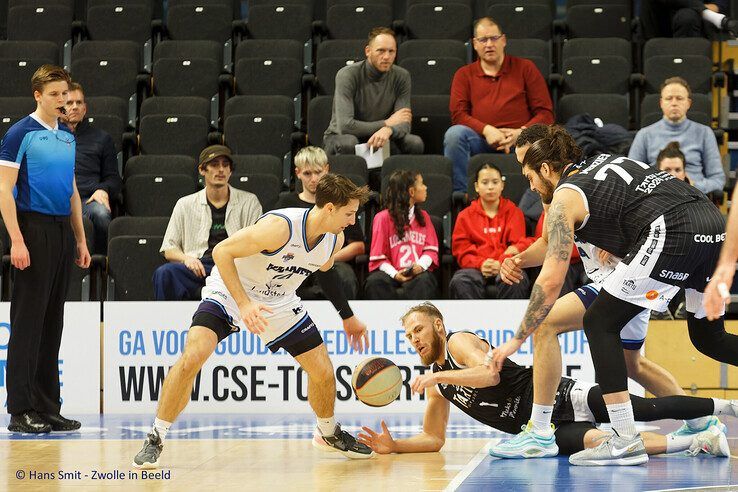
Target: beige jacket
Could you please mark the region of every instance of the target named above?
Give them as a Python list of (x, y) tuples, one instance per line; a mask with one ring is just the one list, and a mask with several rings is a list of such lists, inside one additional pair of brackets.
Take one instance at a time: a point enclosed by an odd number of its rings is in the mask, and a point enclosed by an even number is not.
[[(160, 251), (164, 252), (173, 249), (179, 249), (187, 255), (200, 259), (207, 249), (212, 220), (211, 209), (207, 202), (206, 190), (204, 189), (193, 194), (182, 197), (176, 203), (167, 228)], [(225, 227), (229, 237), (241, 229), (254, 223), (262, 213), (262, 207), (255, 195), (229, 186), (230, 194), (225, 216)]]

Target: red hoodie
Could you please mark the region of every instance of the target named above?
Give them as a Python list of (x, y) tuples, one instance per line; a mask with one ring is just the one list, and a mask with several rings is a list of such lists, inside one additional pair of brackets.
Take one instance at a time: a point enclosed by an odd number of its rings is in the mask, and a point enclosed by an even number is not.
[(452, 237), (452, 252), (461, 268), (469, 268), (480, 269), (484, 261), (489, 258), (501, 261), (510, 256), (502, 254), (509, 246), (514, 245), (522, 252), (531, 243), (526, 238), (524, 217), (522, 212), (513, 202), (501, 196), (497, 214), (493, 219), (488, 217), (481, 204), (481, 199), (477, 199), (459, 214), (454, 229)]

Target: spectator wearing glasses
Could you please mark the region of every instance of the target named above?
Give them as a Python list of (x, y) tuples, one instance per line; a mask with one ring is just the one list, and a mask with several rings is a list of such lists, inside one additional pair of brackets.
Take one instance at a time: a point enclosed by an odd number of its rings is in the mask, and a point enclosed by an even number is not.
[(546, 83), (541, 73), (531, 60), (505, 55), (506, 38), (499, 25), (489, 16), (475, 21), (473, 46), (478, 56), (478, 60), (461, 68), (456, 72), (451, 86), (450, 109), (453, 126), (447, 130), (444, 140), (444, 155), (453, 161), (453, 181), (454, 191), (467, 191), (467, 164), (470, 157), (478, 153), (499, 152), (509, 153), (522, 129), (536, 123), (550, 124), (554, 122), (553, 107)]

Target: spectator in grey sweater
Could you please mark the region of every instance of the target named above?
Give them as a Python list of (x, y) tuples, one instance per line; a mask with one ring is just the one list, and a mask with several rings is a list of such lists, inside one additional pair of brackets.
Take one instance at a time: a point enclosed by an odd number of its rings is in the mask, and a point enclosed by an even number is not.
[(685, 166), (687, 175), (691, 184), (704, 193), (722, 191), (725, 181), (725, 176), (717, 143), (712, 128), (687, 119), (687, 112), (691, 105), (691, 91), (687, 82), (680, 77), (673, 77), (664, 81), (661, 88), (660, 105), (664, 115), (661, 120), (638, 131), (629, 152), (628, 157), (655, 166), (660, 151), (673, 141), (677, 142), (686, 159)]
[(424, 148), (421, 138), (410, 133), (412, 114), (410, 108), (411, 85), (409, 72), (394, 64), (397, 51), (397, 45), (394, 32), (387, 28), (375, 28), (369, 33), (368, 43), (365, 48), (366, 60), (345, 67), (337, 72), (331, 122), (324, 135), (324, 146), (327, 154), (355, 154), (355, 144), (366, 143), (378, 149), (389, 140), (392, 154), (404, 153), (421, 154)]

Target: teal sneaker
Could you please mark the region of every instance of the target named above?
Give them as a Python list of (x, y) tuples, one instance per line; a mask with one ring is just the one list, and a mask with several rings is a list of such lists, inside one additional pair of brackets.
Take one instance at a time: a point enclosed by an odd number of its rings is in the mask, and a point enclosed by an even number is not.
[(489, 450), (489, 454), (494, 457), (503, 458), (537, 458), (550, 457), (558, 455), (559, 449), (556, 443), (554, 433), (555, 427), (551, 424), (552, 432), (550, 436), (541, 436), (535, 432), (531, 421), (526, 425), (521, 427), (521, 432), (511, 439), (497, 444)]
[(718, 426), (711, 426), (706, 430), (696, 435), (687, 453), (693, 456), (701, 453), (705, 453), (720, 457), (730, 457), (730, 450), (725, 433)]
[(727, 427), (719, 420), (717, 416), (712, 416), (708, 422), (705, 426), (696, 429), (692, 428), (685, 422), (683, 424), (678, 430), (673, 432), (667, 435), (676, 436), (685, 436), (696, 435), (707, 430), (712, 426), (716, 426), (721, 432), (725, 433)]

